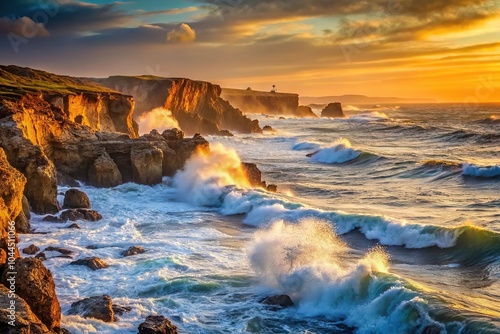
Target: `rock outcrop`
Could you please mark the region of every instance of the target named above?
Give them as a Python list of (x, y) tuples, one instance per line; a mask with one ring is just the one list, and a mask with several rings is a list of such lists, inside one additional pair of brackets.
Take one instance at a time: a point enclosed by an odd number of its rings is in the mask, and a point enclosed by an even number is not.
[(5, 263), (10, 254), (14, 254), (14, 257), (19, 257), (19, 252), (15, 243), (17, 240), (17, 235), (15, 227), (12, 223), (22, 210), (23, 190), (27, 179), (17, 170), (10, 165), (2, 148), (0, 148), (0, 249), (3, 255), (0, 259), (1, 260), (0, 265), (1, 267)]
[(151, 316), (146, 317), (146, 321), (140, 324), (138, 330), (138, 334), (178, 334), (177, 328), (171, 321), (163, 316)]
[(126, 257), (136, 255), (145, 253), (146, 251), (143, 247), (139, 246), (132, 246), (127, 249), (128, 250), (121, 252), (122, 256)]
[(84, 299), (73, 303), (72, 304), (68, 312), (68, 315), (79, 315), (85, 318), (92, 318), (104, 321), (105, 322), (115, 322), (116, 320), (114, 313), (113, 305), (112, 300), (107, 294), (102, 296), (97, 296)]
[[(38, 258), (19, 258), (15, 261), (14, 268), (9, 270), (16, 273), (14, 277), (15, 281), (15, 291), (18, 296), (24, 299), (34, 313), (49, 330), (59, 330), (61, 319), (61, 309), (55, 291), (55, 284), (51, 273)], [(2, 277), (2, 283), (7, 286), (11, 277), (8, 271), (5, 271)]]
[(268, 92), (249, 90), (230, 89), (224, 88), (222, 91), (222, 97), (241, 110), (246, 114), (262, 114), (278, 116), (305, 117), (317, 118), (317, 116), (309, 107), (299, 106), (299, 94)]
[(197, 133), (211, 135), (229, 135), (228, 130), (243, 133), (261, 132), (258, 121), (247, 118), (243, 113), (221, 97), (222, 90), (219, 86), (207, 82), (178, 78), (166, 78), (146, 76), (131, 77), (123, 76), (113, 76), (106, 79), (93, 79), (98, 83), (112, 89), (134, 97), (136, 104), (134, 115), (136, 119), (145, 113), (160, 107), (171, 111), (183, 131), (189, 134)]
[(81, 259), (77, 260), (70, 263), (72, 265), (79, 265), (86, 266), (95, 271), (96, 270), (103, 269), (109, 267), (104, 261), (99, 258), (95, 257), (88, 257)]
[(336, 102), (328, 104), (321, 112), (321, 117), (336, 118), (341, 118), (346, 117), (342, 109), (341, 103), (337, 102)]
[(261, 302), (266, 305), (279, 306), (284, 308), (294, 306), (294, 304), (290, 297), (287, 295), (274, 295), (276, 296), (271, 296), (266, 298)]
[(119, 185), (123, 183), (122, 176), (116, 164), (106, 151), (99, 157), (95, 160), (93, 164), (89, 167), (88, 180), (89, 184), (96, 187), (107, 188), (111, 188)]
[[(26, 301), (17, 295), (10, 296), (10, 290), (0, 284), (0, 333), (11, 334), (25, 333), (34, 334), (55, 334), (55, 332), (50, 330), (33, 312), (30, 307), (26, 302)], [(8, 308), (12, 308), (11, 303), (13, 300), (15, 304), (15, 312)]]

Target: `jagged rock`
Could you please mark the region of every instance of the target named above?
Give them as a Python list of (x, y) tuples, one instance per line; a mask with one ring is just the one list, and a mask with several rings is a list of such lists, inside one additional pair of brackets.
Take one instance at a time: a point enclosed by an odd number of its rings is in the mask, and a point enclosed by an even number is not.
[(146, 252), (146, 251), (143, 247), (139, 246), (131, 246), (131, 247), (127, 249), (128, 250), (122, 252), (122, 256), (126, 257), (141, 254)]
[(76, 189), (70, 189), (66, 191), (63, 204), (63, 208), (70, 208), (76, 209), (81, 208), (86, 209), (90, 209), (91, 205), (90, 206), (90, 201), (86, 193), (80, 190)]
[(138, 334), (178, 334), (177, 328), (171, 321), (163, 316), (155, 316), (151, 315), (146, 318), (145, 322), (141, 323), (138, 329)]
[(298, 107), (295, 113), (295, 116), (305, 118), (318, 118), (318, 117), (309, 106), (298, 106)]
[(94, 161), (89, 170), (89, 184), (96, 187), (109, 188), (117, 186), (123, 183), (123, 179), (119, 169), (116, 164), (105, 150), (102, 155)]
[(81, 259), (77, 260), (70, 263), (72, 265), (81, 265), (86, 266), (95, 271), (96, 270), (103, 269), (109, 267), (104, 261), (99, 258), (95, 257), (88, 257)]
[(345, 116), (342, 109), (341, 103), (337, 102), (336, 102), (328, 104), (321, 112), (321, 117), (340, 118), (346, 117)]
[(176, 128), (172, 128), (174, 129), (165, 130), (161, 135), (165, 140), (170, 141), (179, 141), (183, 140), (185, 135), (184, 132)]
[(274, 295), (276, 296), (272, 296), (265, 298), (262, 302), (262, 303), (268, 305), (279, 306), (284, 308), (293, 306), (294, 304), (290, 297), (287, 295)]
[(35, 258), (39, 259), (39, 260), (43, 261), (47, 260), (46, 254), (43, 252), (38, 253), (36, 256), (35, 254)]
[(22, 250), (22, 253), (29, 255), (33, 255), (37, 253), (40, 249), (40, 248), (33, 244), (31, 244), (31, 245), (27, 247)]
[[(51, 273), (38, 258), (18, 258), (15, 262), (14, 269), (10, 271), (17, 272), (14, 277), (16, 284), (16, 294), (25, 300), (35, 315), (50, 329), (59, 329), (61, 320), (61, 309), (55, 291), (55, 284)], [(11, 277), (6, 270), (2, 277), (2, 283), (7, 286)]]
[(60, 219), (64, 222), (69, 220), (70, 221), (76, 221), (80, 220), (87, 221), (91, 221), (93, 222), (98, 221), (102, 219), (102, 215), (96, 211), (95, 210), (83, 209), (70, 209), (63, 211), (60, 216)]
[(67, 315), (80, 315), (85, 318), (92, 318), (104, 321), (105, 322), (115, 322), (116, 320), (114, 313), (113, 306), (111, 298), (108, 295), (96, 296), (88, 298), (72, 303)]
[(163, 167), (163, 151), (157, 147), (151, 146), (151, 147), (139, 149), (140, 148), (133, 148), (131, 152), (131, 158), (134, 182), (146, 185), (152, 185), (162, 183)]
[(31, 227), (30, 223), (28, 219), (23, 211), (22, 210), (18, 216), (15, 220), (15, 224), (16, 232), (22, 234), (26, 234), (31, 233)]
[(63, 248), (59, 247), (49, 246), (44, 249), (44, 253), (46, 251), (55, 251), (65, 255), (70, 255), (74, 253), (73, 251)]
[[(15, 229), (15, 225), (10, 224), (19, 214), (22, 210), (23, 189), (27, 179), (17, 170), (11, 166), (7, 160), (6, 154), (2, 148), (0, 148), (0, 248), (4, 250), (6, 254), (9, 254), (9, 232), (15, 241), (17, 241), (17, 235)], [(15, 244), (10, 250), (14, 252), (15, 257), (19, 257), (19, 252)], [(4, 261), (0, 262), (0, 266), (6, 262)]]
[(256, 164), (252, 163), (242, 163), (242, 167), (245, 174), (249, 182), (252, 187), (261, 187), (262, 183), (262, 175)]
[[(0, 332), (4, 334), (56, 334), (52, 331), (48, 329), (34, 313), (26, 301), (19, 296), (10, 294), (11, 291), (6, 287), (0, 284)], [(15, 312), (8, 309), (13, 307), (11, 306), (13, 301), (15, 304)]]
[(80, 184), (72, 177), (63, 173), (59, 172), (57, 172), (57, 184), (61, 186), (65, 186), (69, 187), (76, 188), (80, 187)]
[(132, 309), (131, 307), (127, 306), (122, 306), (114, 304), (113, 303), (112, 308), (113, 310), (115, 315), (123, 315), (123, 314), (131, 311)]

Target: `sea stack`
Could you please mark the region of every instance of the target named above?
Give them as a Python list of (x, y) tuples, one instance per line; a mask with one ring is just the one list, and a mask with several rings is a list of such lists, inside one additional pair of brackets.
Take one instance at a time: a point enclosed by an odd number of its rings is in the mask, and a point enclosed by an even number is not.
[(321, 117), (336, 118), (341, 118), (346, 117), (342, 109), (342, 106), (340, 102), (329, 103), (321, 112)]

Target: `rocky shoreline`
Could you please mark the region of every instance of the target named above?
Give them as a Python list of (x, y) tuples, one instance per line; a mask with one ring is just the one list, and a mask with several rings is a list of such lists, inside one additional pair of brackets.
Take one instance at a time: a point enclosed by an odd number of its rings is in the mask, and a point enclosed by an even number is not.
[[(79, 186), (77, 180), (98, 188), (112, 187), (129, 182), (147, 185), (160, 184), (164, 176), (173, 176), (196, 151), (210, 152), (209, 142), (199, 134), (187, 139), (179, 129), (167, 130), (161, 133), (154, 131), (139, 137), (137, 124), (133, 120), (135, 102), (133, 98), (75, 78), (56, 76), (45, 72), (15, 67), (0, 66), (0, 83), (0, 234), (0, 333), (68, 333), (61, 325), (61, 309), (56, 293), (52, 273), (42, 264), (48, 251), (71, 257), (71, 251), (57, 246), (40, 249), (35, 244), (25, 248), (21, 252), (30, 257), (22, 257), (16, 245), (19, 240), (17, 233), (32, 233), (29, 221), (31, 212), (45, 216), (44, 221), (53, 222), (99, 220), (102, 216), (91, 208), (91, 204), (85, 193), (73, 188), (66, 192), (62, 212), (58, 199), (58, 185)], [(116, 316), (128, 311), (127, 306), (113, 305), (111, 298), (106, 296), (89, 296), (73, 305), (68, 313), (109, 321), (117, 321)], [(139, 333), (176, 333), (176, 327), (165, 318), (156, 316), (147, 318), (139, 327)], [(243, 163), (241, 167), (252, 186), (275, 191), (276, 187), (262, 181), (261, 173), (255, 164)], [(72, 265), (85, 265), (95, 271), (108, 266), (99, 258), (91, 257), (71, 262)], [(238, 110), (225, 105), (225, 109), (218, 109), (228, 125), (228, 119), (242, 116)], [(245, 118), (244, 132), (261, 131), (257, 123)], [(123, 256), (132, 256), (148, 250), (133, 247), (124, 252)], [(75, 222), (69, 228), (80, 228)], [(207, 96), (198, 98), (204, 100)]]

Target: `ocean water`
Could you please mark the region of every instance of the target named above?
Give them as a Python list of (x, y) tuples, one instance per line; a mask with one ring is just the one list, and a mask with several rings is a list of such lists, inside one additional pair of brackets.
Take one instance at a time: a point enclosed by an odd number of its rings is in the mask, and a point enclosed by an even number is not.
[[(271, 125), (276, 131), (259, 135), (239, 135), (229, 138), (209, 137), (213, 153), (192, 158), (184, 171), (154, 187), (126, 184), (110, 189), (97, 189), (83, 185), (93, 205), (105, 218), (98, 222), (78, 222), (82, 229), (67, 229), (68, 224), (41, 223), (41, 216), (35, 216), (32, 223), (37, 232), (51, 232), (21, 236), (20, 248), (34, 243), (42, 248), (53, 244), (74, 250), (73, 259), (63, 258), (49, 251), (46, 265), (52, 270), (64, 315), (73, 301), (86, 297), (108, 293), (116, 304), (131, 306), (133, 310), (119, 317), (119, 322), (109, 324), (76, 316), (63, 316), (63, 326), (74, 333), (136, 333), (138, 326), (148, 314), (162, 314), (173, 320), (183, 333), (500, 333), (500, 105), (480, 105), (472, 110), (462, 105), (390, 105), (365, 108), (346, 107), (347, 119), (286, 119), (258, 116), (262, 125)], [(259, 164), (266, 180), (279, 185), (277, 194), (249, 188), (238, 167), (240, 159)], [(93, 272), (85, 267), (68, 265), (71, 260), (96, 255), (110, 264), (109, 268)], [(284, 293), (290, 295), (295, 307), (279, 309), (261, 304), (263, 297)], [(133, 244), (148, 249), (145, 254), (124, 258), (119, 254)]]

